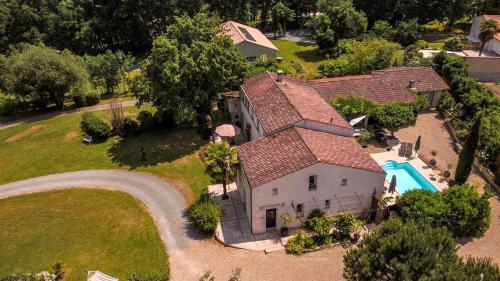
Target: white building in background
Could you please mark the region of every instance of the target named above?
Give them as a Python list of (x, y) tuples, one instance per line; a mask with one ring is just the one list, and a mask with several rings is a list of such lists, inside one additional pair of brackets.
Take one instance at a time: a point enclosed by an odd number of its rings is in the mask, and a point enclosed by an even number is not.
[(261, 31), (255, 28), (232, 21), (228, 21), (224, 23), (224, 29), (226, 33), (232, 40), (236, 48), (239, 49), (248, 62), (255, 62), (260, 57), (264, 56), (274, 60), (276, 56), (278, 49)]

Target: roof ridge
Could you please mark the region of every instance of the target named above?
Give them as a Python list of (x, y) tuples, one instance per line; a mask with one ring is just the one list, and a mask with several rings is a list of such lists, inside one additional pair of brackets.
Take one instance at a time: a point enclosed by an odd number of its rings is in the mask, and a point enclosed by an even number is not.
[(244, 35), (235, 24), (239, 24), (237, 22), (230, 20), (229, 21), (229, 22), (240, 36), (241, 36), (244, 41), (248, 42), (247, 38)]
[[(297, 114), (299, 115), (302, 120), (306, 120), (306, 119), (300, 112), (297, 108), (290, 100), (283, 90), (278, 84), (276, 80), (274, 78), (268, 70), (267, 72), (272, 80), (273, 80), (273, 82), (287, 101), (292, 107)], [(281, 82), (284, 83), (284, 82), (285, 81)]]
[[(318, 157), (310, 148), (303, 138), (302, 136), (297, 129), (303, 129), (308, 130), (305, 128), (299, 127), (294, 125), (292, 128), (296, 132), (300, 139), (307, 149), (316, 160), (317, 162), (315, 163), (321, 162), (321, 161)], [(311, 128), (310, 130), (312, 130)]]
[(332, 77), (322, 78), (309, 80), (306, 82), (313, 83), (324, 83), (332, 81), (344, 81), (348, 80), (365, 79), (371, 79), (376, 78), (374, 75), (370, 74), (362, 74), (360, 75), (352, 75), (337, 77)]

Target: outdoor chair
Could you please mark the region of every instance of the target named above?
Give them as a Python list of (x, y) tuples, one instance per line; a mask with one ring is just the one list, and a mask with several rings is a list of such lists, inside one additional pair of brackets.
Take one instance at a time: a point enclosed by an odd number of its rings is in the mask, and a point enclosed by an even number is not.
[(91, 144), (93, 140), (92, 136), (88, 135), (89, 134), (84, 134), (83, 138), (82, 139), (85, 143), (90, 144)]

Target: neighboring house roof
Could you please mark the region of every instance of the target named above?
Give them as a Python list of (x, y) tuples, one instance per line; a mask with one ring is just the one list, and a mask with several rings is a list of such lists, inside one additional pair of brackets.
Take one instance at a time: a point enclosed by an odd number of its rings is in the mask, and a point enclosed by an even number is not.
[(274, 50), (278, 50), (278, 48), (259, 30), (255, 28), (248, 26), (232, 21), (227, 21), (223, 25), (227, 35), (233, 40), (234, 45), (238, 44), (245, 41), (250, 43), (260, 45)]
[(257, 116), (261, 122), (266, 132), (269, 133), (294, 124), (302, 120), (309, 120), (344, 128), (351, 128), (347, 121), (328, 104), (321, 97), (306, 81), (299, 79), (284, 76), (282, 82), (277, 82), (277, 74), (266, 72), (254, 76), (244, 82), (241, 87), (245, 93)]
[(320, 162), (380, 173), (385, 173), (382, 169), (370, 155), (356, 142), (354, 138), (297, 127), (292, 127), (273, 135), (259, 138), (239, 146), (239, 150), (238, 154), (241, 165), (246, 175), (250, 187), (254, 188), (266, 183), (307, 167)]
[(438, 90), (450, 89), (443, 79), (430, 67), (395, 67), (374, 71), (367, 75), (348, 76), (344, 77), (318, 79), (309, 81), (312, 86), (328, 103), (340, 96), (357, 95), (381, 104), (393, 102), (412, 102), (416, 101), (416, 95), (409, 90), (410, 81), (415, 81), (415, 87), (418, 92), (422, 92)]

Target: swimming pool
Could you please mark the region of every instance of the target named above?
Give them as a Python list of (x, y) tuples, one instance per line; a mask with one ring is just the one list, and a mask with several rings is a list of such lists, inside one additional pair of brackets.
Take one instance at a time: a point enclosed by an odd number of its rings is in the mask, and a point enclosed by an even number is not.
[(396, 175), (396, 187), (397, 191), (401, 194), (409, 190), (416, 189), (422, 189), (429, 190), (434, 192), (438, 191), (432, 184), (415, 169), (412, 165), (407, 162), (400, 163), (393, 160), (389, 160), (380, 166), (387, 172), (386, 179), (389, 183), (391, 180), (393, 175)]

